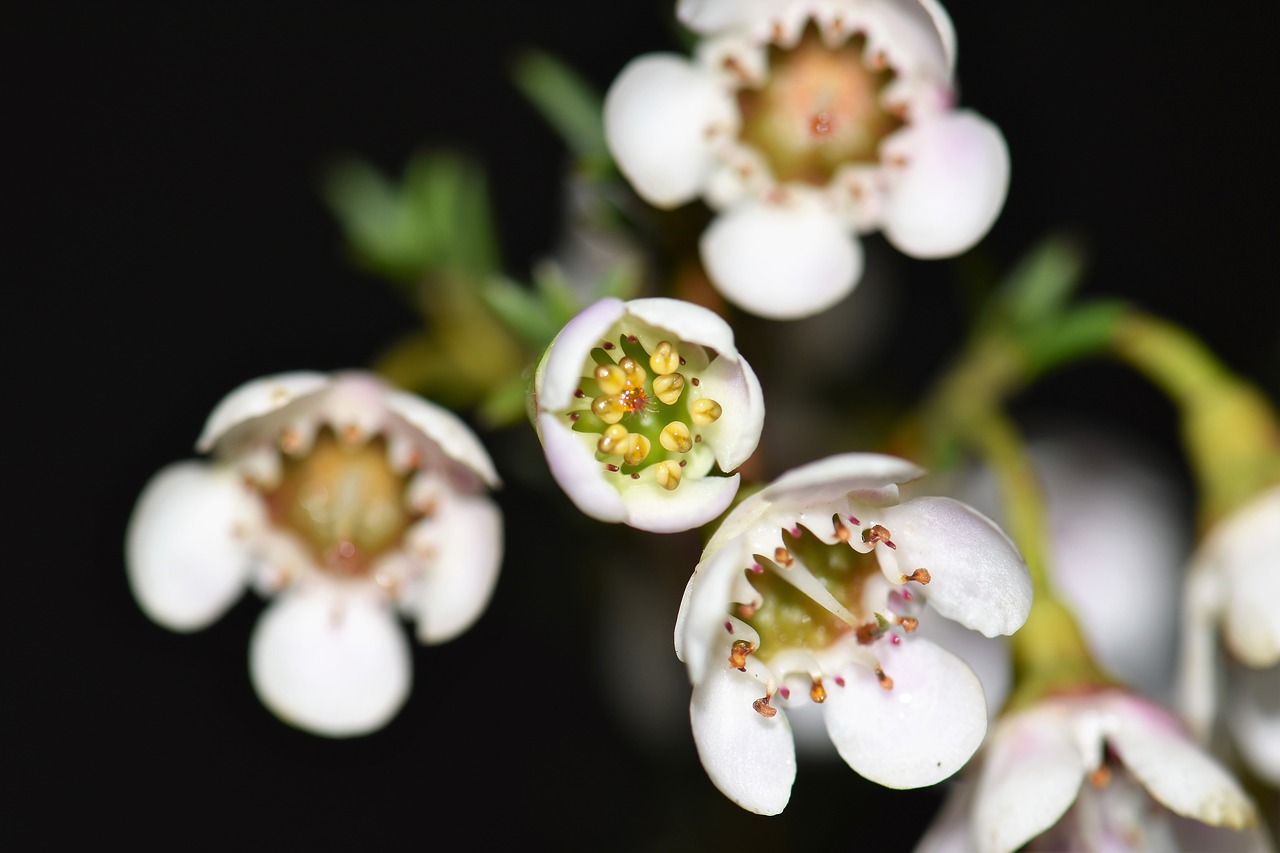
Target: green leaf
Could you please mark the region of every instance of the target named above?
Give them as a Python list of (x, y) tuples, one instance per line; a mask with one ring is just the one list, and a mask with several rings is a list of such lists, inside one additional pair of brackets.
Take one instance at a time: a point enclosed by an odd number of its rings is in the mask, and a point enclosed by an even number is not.
[(1060, 311), (1081, 281), (1086, 261), (1084, 246), (1076, 239), (1061, 232), (1047, 237), (1025, 255), (1003, 281), (999, 301), (1003, 315), (1016, 328), (1025, 328), (1044, 321)]
[(598, 175), (611, 168), (612, 162), (604, 137), (602, 114), (602, 99), (584, 79), (568, 66), (550, 54), (536, 50), (527, 50), (515, 59), (513, 70), (513, 83), (561, 136), (588, 169)]
[(1086, 356), (1095, 355), (1109, 345), (1116, 325), (1130, 309), (1129, 304), (1117, 299), (1099, 299), (1077, 304), (1068, 311), (1032, 332), (1022, 337), (1031, 372), (1037, 374)]

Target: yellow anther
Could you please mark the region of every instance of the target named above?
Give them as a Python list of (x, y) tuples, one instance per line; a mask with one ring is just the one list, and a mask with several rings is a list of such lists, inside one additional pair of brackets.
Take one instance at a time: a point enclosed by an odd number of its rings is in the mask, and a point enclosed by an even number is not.
[(666, 460), (655, 466), (655, 479), (659, 485), (668, 490), (674, 490), (679, 486), (681, 475), (681, 469), (677, 462), (670, 460)]
[(661, 341), (656, 347), (649, 360), (650, 367), (657, 375), (664, 376), (674, 373), (680, 366), (680, 357), (674, 346), (669, 341)]
[(747, 657), (756, 651), (755, 647), (747, 641), (739, 639), (734, 641), (731, 646), (729, 661), (730, 665), (739, 670), (745, 670)]
[(779, 547), (775, 549), (774, 558), (775, 562), (785, 567), (789, 567), (794, 564), (795, 560), (789, 551), (783, 547)]
[(643, 435), (636, 433), (631, 433), (618, 444), (618, 451), (622, 454), (625, 464), (632, 466), (639, 465), (648, 455), (651, 449), (651, 441)]
[(593, 399), (592, 410), (594, 414), (607, 424), (616, 424), (628, 411), (627, 405), (615, 397), (607, 396), (601, 396)]
[(597, 448), (601, 453), (608, 454), (620, 453), (620, 444), (629, 434), (628, 429), (620, 424), (614, 424), (607, 427), (603, 433), (597, 444)]
[(694, 423), (700, 425), (708, 425), (719, 419), (723, 413), (721, 405), (713, 399), (707, 398), (702, 398), (690, 404), (690, 416)]
[(619, 360), (618, 365), (625, 373), (625, 377), (627, 382), (634, 386), (638, 386), (643, 383), (647, 375), (647, 373), (637, 360), (630, 356), (626, 356)]
[(616, 364), (598, 365), (593, 374), (602, 394), (610, 396), (619, 394), (626, 388), (627, 380), (626, 373), (623, 368)]
[(809, 694), (812, 701), (819, 704), (823, 703), (828, 695), (820, 679), (814, 679)]
[(673, 421), (664, 427), (659, 437), (662, 447), (669, 451), (684, 453), (689, 451), (693, 445), (692, 437), (688, 428), (683, 422)]
[(679, 398), (685, 386), (685, 379), (681, 373), (672, 373), (655, 377), (652, 385), (654, 393), (662, 403), (669, 405), (674, 404)]

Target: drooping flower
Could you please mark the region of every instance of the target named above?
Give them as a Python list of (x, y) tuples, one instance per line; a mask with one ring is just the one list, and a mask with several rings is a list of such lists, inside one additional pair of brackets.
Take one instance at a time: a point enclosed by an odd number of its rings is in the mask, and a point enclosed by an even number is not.
[(906, 789), (933, 784), (953, 774), (969, 759), (986, 734), (988, 711), (980, 682), (964, 661), (914, 632), (922, 619), (937, 614), (990, 636), (1014, 633), (1028, 616), (1033, 592), (1027, 568), (1016, 546), (995, 524), (967, 505), (947, 498), (923, 497), (900, 503), (898, 485), (924, 473), (908, 461), (876, 454), (845, 454), (798, 467), (739, 503), (712, 536), (686, 589), (675, 630), (676, 655), (687, 664), (692, 685), (691, 722), (700, 759), (714, 784), (733, 801), (753, 812), (776, 815), (787, 805), (796, 770), (793, 734), (784, 709), (810, 702), (821, 704), (827, 732), (842, 758), (861, 776), (885, 786)]
[(604, 119), (607, 142), (620, 170), (646, 201), (668, 209), (702, 197), (718, 214), (699, 242), (708, 276), (726, 298), (743, 309), (762, 316), (785, 319), (814, 315), (844, 298), (860, 279), (864, 260), (857, 234), (879, 230), (899, 250), (918, 258), (947, 257), (967, 250), (989, 230), (1003, 206), (1009, 179), (1008, 149), (998, 127), (973, 111), (955, 108), (955, 34), (945, 11), (933, 0), (678, 0), (677, 18), (702, 37), (692, 59), (673, 53), (646, 54), (632, 60), (614, 80), (605, 98)]
[(741, 478), (732, 472), (754, 452), (763, 427), (764, 405), (759, 380), (735, 347), (732, 329), (722, 318), (704, 307), (665, 297), (626, 301), (608, 297), (586, 308), (562, 329), (539, 362), (534, 379), (534, 421), (553, 475), (576, 506), (590, 517), (654, 532), (676, 532), (702, 525), (726, 510), (735, 495)]
[(1216, 724), (1219, 692), (1226, 692), (1224, 721), (1241, 759), (1269, 783), (1280, 786), (1280, 487), (1270, 488), (1215, 525), (1193, 554), (1185, 587), (1183, 637), (1179, 691), (1180, 709), (1201, 739), (1209, 740)]
[(467, 630), (486, 608), (496, 583), (503, 553), (502, 515), (487, 492), (501, 483), (481, 442), (457, 416), (428, 401), (388, 386), (374, 374), (293, 372), (256, 379), (234, 390), (214, 408), (196, 445), (209, 459), (178, 462), (161, 470), (145, 486), (130, 520), (125, 543), (128, 578), (137, 603), (152, 620), (175, 631), (196, 631), (216, 621), (251, 585), (271, 599), (249, 640), (252, 684), (264, 704), (285, 722), (318, 734), (337, 737), (367, 734), (384, 726), (400, 709), (412, 686), (411, 652), (396, 613), (415, 619), (418, 639), (430, 645), (447, 641)]
[(964, 773), (974, 778), (962, 780), (916, 849), (916, 853), (1010, 853), (1014, 851), (1139, 851), (1164, 850), (1265, 851), (1272, 849), (1257, 819), (1256, 807), (1232, 775), (1193, 741), (1177, 718), (1159, 706), (1125, 690), (1112, 688), (1050, 697), (1030, 707), (1008, 714), (995, 725), (984, 749)]

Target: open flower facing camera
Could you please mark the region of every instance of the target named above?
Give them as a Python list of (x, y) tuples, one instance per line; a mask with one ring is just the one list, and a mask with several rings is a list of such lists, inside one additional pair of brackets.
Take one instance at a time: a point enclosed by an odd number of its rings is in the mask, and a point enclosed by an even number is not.
[(711, 280), (727, 299), (755, 315), (784, 319), (814, 315), (844, 298), (860, 279), (864, 260), (856, 234), (879, 230), (900, 250), (919, 259), (955, 255), (971, 247), (987, 232), (1003, 207), (1009, 176), (1009, 157), (1001, 131), (975, 112), (955, 109), (955, 35), (945, 11), (933, 0), (683, 0), (676, 5), (680, 21), (702, 36), (692, 60), (666, 52), (634, 58), (619, 74), (606, 96), (604, 119), (608, 145), (620, 169), (641, 196), (659, 207), (674, 207), (701, 197), (719, 214), (700, 239), (701, 257)]
[(499, 573), (503, 539), (501, 514), (487, 492), (500, 483), (487, 452), (467, 426), (452, 413), (411, 394), (388, 387), (373, 374), (298, 372), (260, 378), (233, 391), (212, 411), (196, 447), (214, 458), (179, 462), (162, 469), (144, 488), (129, 524), (126, 552), (129, 581), (140, 607), (156, 622), (175, 631), (195, 631), (217, 620), (251, 584), (273, 599), (261, 616), (250, 642), (250, 674), (259, 697), (281, 720), (314, 733), (336, 737), (366, 734), (384, 726), (402, 706), (412, 683), (411, 653), (397, 610), (416, 620), (418, 638), (429, 645), (450, 640), (470, 627), (487, 606)]
[(732, 328), (712, 310), (668, 297), (623, 301), (609, 297), (587, 308), (563, 327), (538, 364), (534, 382), (535, 423), (553, 475), (577, 507), (590, 517), (654, 532), (673, 532), (699, 527), (722, 513), (735, 497), (741, 477), (732, 473), (755, 451), (763, 427), (764, 405), (758, 378), (735, 348)]
[(916, 498), (900, 504), (898, 485), (924, 473), (906, 460), (875, 454), (846, 454), (799, 467), (739, 503), (712, 536), (687, 587), (676, 625), (676, 649), (694, 684), (690, 715), (699, 756), (713, 783), (732, 800), (752, 812), (775, 814), (785, 809), (796, 773), (794, 740), (784, 709), (807, 702), (821, 703), (826, 729), (842, 758), (862, 776), (888, 787), (906, 789), (934, 784), (956, 772), (978, 748), (986, 732), (988, 713), (981, 683), (967, 664), (940, 646), (913, 634), (921, 619), (939, 615), (991, 636), (1010, 634), (1021, 626), (1031, 607), (1031, 583), (1019, 550), (996, 525), (968, 505), (945, 498)]

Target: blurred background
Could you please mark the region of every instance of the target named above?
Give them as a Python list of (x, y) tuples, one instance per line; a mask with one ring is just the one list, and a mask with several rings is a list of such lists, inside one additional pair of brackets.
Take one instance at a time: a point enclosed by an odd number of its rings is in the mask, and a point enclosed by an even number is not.
[[(330, 847), (407, 842), (428, 845), (620, 850), (814, 849), (813, 844), (854, 841), (879, 850), (909, 850), (936, 809), (943, 790), (890, 792), (864, 781), (839, 761), (803, 755), (789, 809), (773, 819), (745, 813), (715, 790), (698, 764), (687, 722), (688, 681), (671, 648), (671, 627), (700, 546), (695, 533), (659, 538), (582, 519), (548, 478), (536, 438), (524, 425), (481, 432), (505, 477), (506, 561), (492, 606), (471, 631), (443, 647), (415, 647), (415, 689), (389, 727), (366, 738), (332, 742), (286, 727), (261, 706), (248, 683), (247, 640), (262, 603), (251, 593), (209, 630), (178, 636), (147, 621), (125, 585), (122, 536), (136, 495), (159, 467), (187, 456), (211, 406), (242, 381), (278, 371), (366, 366), (389, 340), (419, 323), (397, 291), (353, 262), (320, 185), (334, 159), (357, 155), (396, 175), (415, 150), (443, 148), (466, 153), (486, 170), (504, 269), (521, 281), (561, 238), (565, 143), (512, 84), (512, 60), (529, 47), (552, 53), (603, 92), (627, 60), (641, 52), (681, 48), (668, 3), (470, 3), (34, 4), (8, 12), (3, 30), (9, 199), (7, 305), (13, 566), (17, 583), (6, 620), (8, 741), (4, 763), (20, 797), (10, 800), (3, 832), (27, 850), (92, 836), (148, 846), (269, 842)], [(1280, 284), (1274, 266), (1280, 174), (1275, 154), (1280, 83), (1273, 60), (1280, 5), (1260, 0), (1003, 4), (948, 2), (959, 39), (960, 100), (999, 124), (1011, 148), (1013, 176), (1006, 208), (986, 240), (964, 258), (915, 262), (868, 236), (867, 281), (830, 317), (794, 324), (744, 321), (738, 336), (773, 405), (789, 371), (828, 358), (842, 379), (823, 390), (855, 405), (880, 393), (911, 401), (963, 340), (964, 280), (1009, 266), (1045, 234), (1066, 228), (1089, 248), (1083, 293), (1124, 297), (1198, 331), (1227, 363), (1280, 397)], [(1025, 423), (1104, 422), (1150, 451), (1178, 487), (1187, 484), (1169, 404), (1139, 378), (1101, 362), (1058, 372), (1014, 402)], [(764, 430), (798, 460), (859, 448), (786, 434), (781, 403)], [(807, 329), (849, 322), (860, 333), (837, 337), (847, 351), (804, 351)]]

